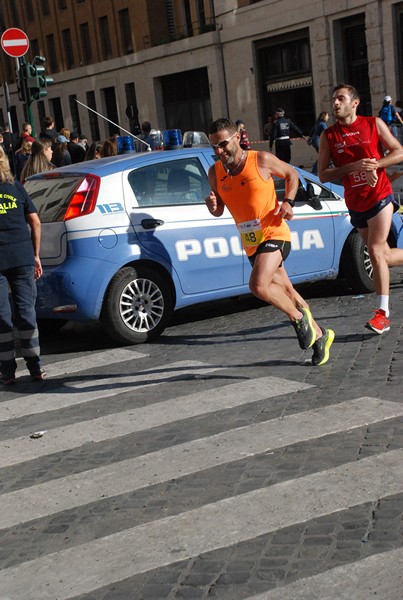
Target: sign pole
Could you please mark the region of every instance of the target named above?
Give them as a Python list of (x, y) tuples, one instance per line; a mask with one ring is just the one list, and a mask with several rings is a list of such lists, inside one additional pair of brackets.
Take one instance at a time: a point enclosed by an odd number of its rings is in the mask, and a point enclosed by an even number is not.
[[(13, 138), (12, 134), (13, 132), (13, 127), (11, 117), (11, 113), (10, 109), (11, 107), (9, 91), (7, 82), (4, 82), (3, 84), (6, 107), (9, 128), (11, 135), (11, 141)], [(13, 169), (13, 173), (16, 173), (16, 166), (15, 161), (14, 148), (12, 148), (11, 156), (12, 156)]]

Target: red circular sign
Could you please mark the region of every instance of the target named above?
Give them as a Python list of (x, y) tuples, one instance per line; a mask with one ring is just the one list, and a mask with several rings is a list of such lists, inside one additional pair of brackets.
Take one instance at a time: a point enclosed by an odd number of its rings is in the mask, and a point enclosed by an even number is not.
[(16, 58), (24, 56), (27, 52), (29, 48), (29, 41), (28, 37), (25, 32), (20, 29), (16, 28), (9, 28), (2, 34), (1, 39), (1, 45), (3, 50), (10, 56)]

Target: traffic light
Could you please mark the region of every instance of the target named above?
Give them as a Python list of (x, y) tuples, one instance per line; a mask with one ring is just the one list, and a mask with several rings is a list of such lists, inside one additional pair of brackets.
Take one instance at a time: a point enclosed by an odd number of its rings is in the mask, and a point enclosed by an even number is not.
[(27, 87), (30, 93), (31, 99), (37, 100), (46, 96), (47, 96), (47, 87), (53, 84), (54, 82), (53, 78), (45, 75), (45, 68), (44, 64), (46, 60), (44, 56), (36, 56), (33, 61), (32, 65), (28, 64), (26, 65), (27, 69)]

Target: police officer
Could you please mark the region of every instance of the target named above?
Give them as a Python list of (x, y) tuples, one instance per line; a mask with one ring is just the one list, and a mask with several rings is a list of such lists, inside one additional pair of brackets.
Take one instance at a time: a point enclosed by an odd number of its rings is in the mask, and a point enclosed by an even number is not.
[(281, 160), (287, 163), (290, 163), (291, 157), (291, 143), (290, 134), (291, 130), (305, 140), (305, 137), (300, 129), (289, 119), (285, 117), (285, 112), (283, 108), (277, 108), (274, 115), (275, 121), (274, 121), (270, 136), (270, 149), (271, 151), (275, 141), (275, 155)]
[[(42, 381), (45, 375), (41, 365), (39, 341), (35, 307), (36, 293), (36, 279), (42, 276), (42, 268), (39, 256), (41, 229), (40, 219), (30, 197), (20, 182), (14, 180), (10, 170), (9, 162), (4, 150), (0, 147), (0, 381), (7, 386), (16, 383), (15, 374), (17, 366), (14, 339), (14, 332), (18, 337), (22, 354), (33, 381)], [(9, 290), (11, 292), (12, 306), (10, 300)], [(31, 226), (28, 231), (27, 223)]]

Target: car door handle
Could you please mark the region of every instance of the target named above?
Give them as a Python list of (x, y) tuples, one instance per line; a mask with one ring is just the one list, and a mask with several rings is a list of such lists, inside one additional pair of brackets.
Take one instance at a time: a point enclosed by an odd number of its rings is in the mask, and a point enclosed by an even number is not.
[(141, 222), (141, 226), (145, 229), (154, 229), (164, 224), (164, 220), (154, 219), (143, 219)]

